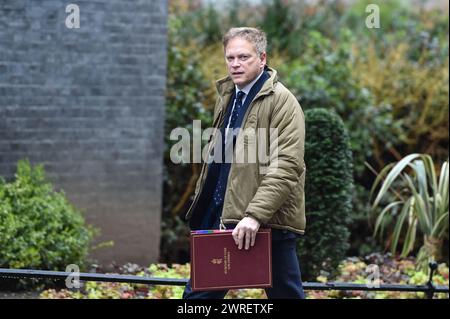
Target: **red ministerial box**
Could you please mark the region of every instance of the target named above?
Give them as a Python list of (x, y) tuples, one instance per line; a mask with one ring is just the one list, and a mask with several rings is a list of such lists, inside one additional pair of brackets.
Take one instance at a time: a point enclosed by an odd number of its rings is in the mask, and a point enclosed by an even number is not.
[(203, 291), (237, 289), (248, 288), (263, 288), (272, 287), (272, 254), (271, 229), (260, 229), (256, 236), (255, 245), (248, 250), (243, 249), (239, 250), (232, 236), (232, 230), (216, 231), (195, 231), (191, 232), (190, 242), (191, 262), (191, 285), (193, 291)]

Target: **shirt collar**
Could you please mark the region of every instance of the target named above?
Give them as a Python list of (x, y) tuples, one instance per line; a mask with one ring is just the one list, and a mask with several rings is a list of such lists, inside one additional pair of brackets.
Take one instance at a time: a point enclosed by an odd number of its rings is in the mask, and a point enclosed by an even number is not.
[(253, 86), (258, 80), (260, 78), (264, 71), (264, 68), (259, 75), (258, 77), (257, 77), (251, 82), (243, 88), (241, 89), (238, 88), (236, 84), (235, 86), (235, 90), (236, 96), (238, 92), (241, 91), (245, 93), (245, 98), (249, 93), (250, 91)]

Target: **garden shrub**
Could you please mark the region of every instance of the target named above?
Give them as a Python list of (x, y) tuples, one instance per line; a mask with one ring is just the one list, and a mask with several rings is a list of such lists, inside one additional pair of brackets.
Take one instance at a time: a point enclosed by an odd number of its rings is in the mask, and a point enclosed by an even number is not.
[(0, 177), (0, 268), (23, 268), (57, 270), (65, 270), (67, 265), (76, 264), (81, 268), (85, 265), (89, 249), (89, 245), (95, 233), (94, 229), (86, 224), (80, 212), (68, 202), (63, 191), (55, 192), (51, 183), (47, 181), (42, 164), (32, 167), (28, 161), (19, 161), (15, 178), (12, 182), (8, 183)]
[(392, 121), (392, 116), (388, 105), (376, 104), (372, 93), (359, 83), (353, 75), (351, 67), (351, 55), (350, 44), (353, 38), (350, 32), (343, 30), (342, 42), (337, 45), (317, 31), (312, 31), (307, 34), (307, 42), (304, 50), (300, 56), (280, 65), (278, 69), (281, 81), (290, 89), (297, 98), (304, 110), (321, 107), (335, 111), (343, 120), (349, 133), (351, 146), (354, 156), (354, 168), (357, 176), (362, 176), (366, 169), (364, 165), (365, 160), (372, 155), (372, 146), (374, 138), (384, 141), (396, 141), (400, 131), (400, 123)]
[[(416, 285), (427, 285), (430, 276), (425, 273), (416, 269), (416, 261), (413, 257), (403, 258), (393, 258), (391, 254), (373, 253), (363, 258), (355, 257), (348, 257), (340, 263), (338, 267), (338, 275), (331, 278), (324, 276), (319, 276), (317, 280), (324, 283), (329, 282), (340, 282), (370, 285), (376, 284), (377, 279), (379, 284)], [(327, 291), (308, 291), (308, 299), (415, 299), (423, 299), (427, 298), (426, 294), (422, 292), (390, 291), (344, 291), (331, 290)], [(440, 263), (433, 277), (432, 281), (434, 285), (448, 286), (449, 280), (449, 267), (444, 263)], [(433, 299), (449, 299), (449, 293), (435, 293)]]
[(445, 58), (441, 58), (439, 53), (434, 52), (443, 50), (436, 41), (436, 49), (422, 49), (419, 53), (418, 61), (411, 60), (408, 55), (415, 51), (410, 44), (403, 41), (385, 48), (381, 51), (377, 51), (373, 42), (365, 48), (354, 50), (355, 58), (352, 73), (358, 84), (372, 91), (376, 105), (389, 105), (394, 124), (399, 122), (401, 128), (396, 139), (389, 137), (394, 133), (390, 127), (386, 127), (387, 139), (378, 135), (372, 144), (379, 169), (387, 164), (383, 152), (396, 155), (396, 160), (401, 160), (402, 154), (419, 153), (426, 153), (432, 156), (438, 163), (445, 161), (448, 156), (449, 131), (449, 106), (448, 102), (449, 90), (449, 76), (448, 47)]
[(348, 225), (350, 221), (349, 217), (352, 209), (351, 201), (353, 188), (352, 163), (352, 156), (347, 132), (341, 120), (337, 114), (325, 109), (313, 109), (305, 112), (306, 130), (305, 156), (306, 170), (305, 190), (306, 204), (306, 216), (307, 222), (305, 235), (298, 242), (298, 255), (300, 259), (302, 274), (305, 280), (309, 280), (315, 278), (321, 270), (332, 272), (344, 257), (349, 245), (348, 241), (349, 237)]

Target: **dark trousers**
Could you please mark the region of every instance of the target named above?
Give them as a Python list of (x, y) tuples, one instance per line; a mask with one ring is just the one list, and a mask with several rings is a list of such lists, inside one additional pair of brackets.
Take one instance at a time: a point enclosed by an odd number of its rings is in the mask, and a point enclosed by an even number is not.
[[(296, 252), (296, 238), (279, 239), (272, 237), (272, 263), (273, 287), (265, 289), (267, 295), (269, 299), (304, 299), (305, 296), (302, 285), (300, 267)], [(183, 295), (183, 299), (223, 299), (228, 291), (229, 290), (192, 292), (190, 281), (186, 285)]]

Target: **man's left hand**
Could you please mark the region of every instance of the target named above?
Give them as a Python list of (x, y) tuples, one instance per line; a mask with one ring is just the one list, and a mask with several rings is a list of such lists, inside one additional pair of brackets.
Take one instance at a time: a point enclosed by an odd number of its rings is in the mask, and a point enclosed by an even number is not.
[(248, 250), (250, 246), (254, 247), (257, 232), (261, 224), (255, 219), (251, 217), (244, 217), (237, 225), (234, 229), (232, 233), (233, 239), (234, 237), (235, 242), (239, 249), (242, 249), (245, 239), (245, 249)]

